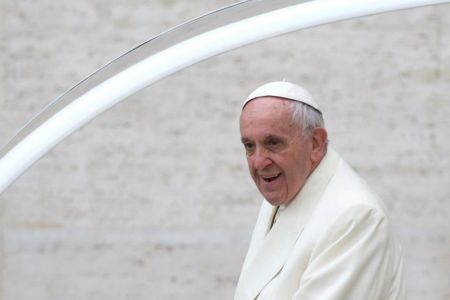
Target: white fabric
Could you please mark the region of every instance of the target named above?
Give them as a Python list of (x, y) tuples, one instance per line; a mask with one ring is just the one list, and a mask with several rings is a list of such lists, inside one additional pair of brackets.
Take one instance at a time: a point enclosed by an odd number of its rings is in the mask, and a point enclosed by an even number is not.
[(369, 189), (363, 180), (329, 147), (327, 155), (308, 179), (301, 191), (291, 203), (278, 216), (277, 221), (270, 230), (275, 207), (264, 201), (257, 221), (235, 294), (235, 300), (247, 300), (252, 299), (265, 300), (304, 299), (321, 300), (396, 300), (405, 298), (403, 280), (401, 250), (391, 231), (382, 203)]
[(321, 112), (320, 108), (312, 96), (307, 90), (302, 87), (295, 84), (283, 81), (278, 81), (265, 84), (257, 88), (247, 97), (242, 106), (242, 108), (250, 101), (256, 98), (270, 96), (284, 98), (304, 103), (312, 107)]

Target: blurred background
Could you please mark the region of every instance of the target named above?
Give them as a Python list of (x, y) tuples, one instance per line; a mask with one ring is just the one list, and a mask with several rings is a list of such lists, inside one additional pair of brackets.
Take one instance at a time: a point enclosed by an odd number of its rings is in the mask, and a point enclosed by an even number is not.
[[(284, 79), (301, 84), (309, 89), (323, 109), (332, 145), (368, 182), (385, 201), (395, 230), (403, 244), (409, 299), (450, 299), (450, 83), (450, 5), (442, 5), (390, 13), (342, 22), (301, 31), (254, 44), (205, 61), (169, 77), (138, 93), (101, 115), (60, 144), (22, 176), (0, 196), (0, 297), (5, 300), (34, 299), (231, 299), (260, 205), (261, 199), (247, 171), (244, 153), (239, 140), (238, 120), (241, 101), (257, 86), (268, 81)], [(0, 145), (4, 144), (29, 120), (51, 101), (101, 66), (148, 39), (185, 21), (235, 2), (223, 0), (177, 1), (173, 0), (53, 1), (0, 0)]]

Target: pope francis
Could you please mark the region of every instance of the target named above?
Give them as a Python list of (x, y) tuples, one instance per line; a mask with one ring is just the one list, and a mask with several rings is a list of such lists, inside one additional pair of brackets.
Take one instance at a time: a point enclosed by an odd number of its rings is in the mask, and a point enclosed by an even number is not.
[(264, 198), (235, 293), (235, 300), (264, 299), (282, 300), (286, 299), (343, 300), (376, 300), (404, 299), (401, 249), (390, 228), (389, 221), (382, 203), (366, 184), (329, 145), (320, 108), (309, 93), (301, 87), (287, 82), (272, 82), (258, 88), (245, 100), (240, 118), (241, 139), (245, 149), (250, 173), (258, 189)]

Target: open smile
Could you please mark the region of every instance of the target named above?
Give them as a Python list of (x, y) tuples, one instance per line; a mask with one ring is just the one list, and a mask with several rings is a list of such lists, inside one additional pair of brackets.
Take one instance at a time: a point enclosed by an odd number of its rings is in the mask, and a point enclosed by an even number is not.
[(271, 182), (275, 180), (281, 176), (281, 173), (277, 173), (279, 174), (265, 176), (261, 176), (262, 179), (266, 182)]

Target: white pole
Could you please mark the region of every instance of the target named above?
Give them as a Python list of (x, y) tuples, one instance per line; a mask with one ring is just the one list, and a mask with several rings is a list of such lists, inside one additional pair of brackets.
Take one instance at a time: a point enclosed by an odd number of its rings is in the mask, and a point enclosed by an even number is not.
[(427, 5), (450, 2), (450, 0), (345, 0), (338, 1), (329, 0), (316, 0), (276, 10), (226, 25), (198, 35), (188, 39), (146, 58), (96, 86), (69, 104), (40, 125), (0, 159), (0, 193), (6, 188), (29, 167), (63, 139), (98, 115), (122, 100), (156, 81), (198, 62), (218, 54), (261, 40), (297, 30), (337, 21), (384, 12)]

